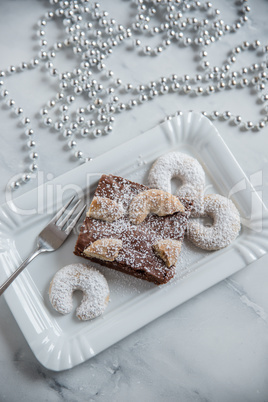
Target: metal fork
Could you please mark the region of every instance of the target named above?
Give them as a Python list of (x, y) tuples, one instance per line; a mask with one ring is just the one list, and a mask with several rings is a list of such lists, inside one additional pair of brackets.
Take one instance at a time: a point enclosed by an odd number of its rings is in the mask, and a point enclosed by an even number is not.
[(72, 202), (76, 196), (73, 196), (57, 213), (48, 224), (40, 233), (37, 238), (37, 245), (35, 250), (31, 254), (11, 275), (0, 287), (0, 296), (16, 278), (32, 260), (41, 253), (46, 252), (51, 252), (57, 250), (64, 242), (70, 234), (72, 230), (85, 210), (86, 206), (85, 204), (83, 207), (72, 220), (71, 222), (68, 222), (71, 218), (74, 212), (79, 204), (81, 200), (78, 200), (72, 209), (60, 220), (66, 210)]

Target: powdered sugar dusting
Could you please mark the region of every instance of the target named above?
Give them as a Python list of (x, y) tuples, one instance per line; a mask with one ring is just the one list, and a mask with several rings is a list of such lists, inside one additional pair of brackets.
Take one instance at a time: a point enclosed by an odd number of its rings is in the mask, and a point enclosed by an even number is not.
[[(171, 239), (182, 241), (191, 209), (191, 203), (187, 200), (181, 199), (181, 206), (183, 210), (167, 216), (158, 216), (153, 213), (148, 214), (144, 220), (138, 225), (131, 223), (128, 214), (129, 210), (129, 206), (135, 197), (149, 188), (120, 177), (109, 175), (103, 175), (100, 180), (99, 184), (95, 193), (95, 197), (106, 197), (124, 205), (126, 214), (118, 220), (112, 222), (108, 222), (101, 220), (87, 217), (82, 225), (80, 233), (75, 249), (75, 254), (81, 256), (85, 257), (84, 250), (97, 240), (107, 238), (120, 239), (122, 242), (122, 247), (114, 261), (103, 263), (100, 259), (99, 262), (104, 265), (158, 284), (167, 282), (175, 275), (175, 266), (167, 267), (164, 261), (154, 252), (153, 245), (157, 243), (160, 239)], [(173, 197), (168, 193), (168, 198)]]
[(62, 314), (67, 314), (71, 312), (73, 307), (72, 299), (72, 295), (75, 290), (81, 290), (83, 293), (83, 298), (76, 311), (76, 316), (81, 320), (89, 320), (97, 317), (102, 314), (107, 306), (109, 299), (109, 288), (105, 277), (96, 269), (84, 264), (71, 264), (60, 269), (55, 275), (50, 285), (49, 292), (49, 298), (51, 303), (55, 310)]
[(205, 185), (205, 174), (203, 169), (197, 160), (181, 152), (170, 152), (157, 159), (150, 170), (148, 178), (148, 183), (149, 187), (159, 189), (171, 193), (171, 180), (174, 178), (178, 178), (182, 181), (182, 185), (179, 189), (177, 193), (178, 196), (192, 199), (194, 202), (192, 214), (200, 214), (203, 210), (203, 196)]
[(213, 223), (211, 227), (207, 227), (203, 225), (197, 220), (192, 220), (188, 222), (187, 237), (197, 246), (206, 250), (217, 250), (227, 246), (237, 237), (240, 230), (240, 218), (239, 213), (232, 201), (227, 198), (217, 194), (211, 194), (204, 197), (204, 213), (213, 219)]

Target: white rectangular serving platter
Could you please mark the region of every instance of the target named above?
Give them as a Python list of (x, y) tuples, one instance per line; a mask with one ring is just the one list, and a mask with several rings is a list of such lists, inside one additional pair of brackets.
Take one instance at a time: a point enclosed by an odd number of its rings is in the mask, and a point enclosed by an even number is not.
[[(32, 350), (41, 364), (49, 369), (57, 371), (68, 369), (83, 362), (156, 318), (248, 265), (263, 256), (268, 251), (268, 216), (266, 208), (214, 126), (207, 118), (200, 114), (190, 112), (169, 120), (147, 132), (122, 145), (20, 197), (3, 205), (0, 210), (0, 280), (4, 281), (28, 255), (34, 247), (36, 236), (49, 220), (51, 216), (71, 194), (76, 193), (88, 204), (100, 177), (104, 173), (116, 174), (135, 181), (146, 184), (146, 178), (151, 165), (159, 156), (167, 152), (176, 150), (187, 153), (197, 158), (204, 168), (207, 176), (207, 192), (215, 192), (231, 198), (241, 213), (242, 229), (237, 239), (227, 248), (214, 252), (204, 252), (185, 242), (175, 278), (166, 285), (157, 286), (95, 264), (107, 279), (110, 289), (110, 302), (102, 317), (86, 322), (80, 322), (75, 316), (75, 311), (67, 316), (62, 316), (53, 310), (48, 299), (49, 284), (57, 270), (66, 265), (75, 262), (86, 262), (81, 258), (72, 255), (79, 227), (57, 252), (42, 255), (32, 262), (4, 294), (8, 305)], [(81, 299), (80, 295), (74, 294), (74, 310)]]

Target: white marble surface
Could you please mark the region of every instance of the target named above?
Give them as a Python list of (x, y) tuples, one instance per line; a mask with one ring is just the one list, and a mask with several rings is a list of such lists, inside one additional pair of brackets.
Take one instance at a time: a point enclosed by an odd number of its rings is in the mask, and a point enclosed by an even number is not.
[[(0, 400), (9, 402), (22, 401), (126, 401), (175, 401), (264, 402), (268, 400), (268, 325), (267, 266), (268, 260), (267, 256), (237, 274), (210, 289), (160, 318), (88, 361), (68, 371), (56, 373), (47, 370), (40, 365), (34, 357), (2, 297), (0, 301)], [(156, 125), (167, 115), (180, 110), (230, 110), (235, 114), (241, 114), (244, 119), (258, 120), (260, 108), (255, 98), (248, 89), (216, 94), (212, 97), (193, 98), (169, 94), (119, 116), (113, 135), (84, 143), (91, 155), (95, 156)], [(51, 95), (48, 79), (37, 71), (32, 73), (10, 77), (6, 80), (13, 97), (27, 110), (38, 132), (37, 141), (39, 145), (40, 162), (45, 178), (54, 177), (75, 167), (78, 162), (72, 161), (56, 134), (49, 133), (39, 126), (35, 116), (41, 106)], [(29, 59), (36, 53), (35, 22), (50, 7), (47, 1), (21, 0), (0, 0), (0, 69)], [(155, 59), (143, 58), (120, 49), (117, 57), (111, 59), (113, 69), (127, 81), (144, 82), (174, 73), (196, 73), (193, 61), (194, 52), (175, 47)], [(223, 122), (215, 122), (216, 126), (248, 176), (261, 172), (263, 181), (257, 185), (262, 195), (268, 205), (268, 127), (258, 133), (244, 132)], [(1, 104), (0, 111), (0, 136), (1, 140), (0, 159), (1, 170), (0, 183), (0, 202), (5, 202), (5, 187), (9, 179), (25, 167), (22, 135), (17, 123)], [(251, 10), (249, 23), (236, 34), (222, 40), (212, 53), (216, 63), (217, 57), (225, 58), (227, 50), (245, 40), (259, 39), (267, 45), (268, 31), (267, 23), (268, 5), (267, 0), (255, 0), (250, 2)], [(129, 3), (121, 0), (107, 1), (102, 2), (111, 14), (124, 23), (129, 20)], [(235, 10), (234, 1), (224, 0), (215, 2), (226, 19), (232, 20)], [(34, 181), (18, 191), (18, 195), (36, 186), (38, 182)]]

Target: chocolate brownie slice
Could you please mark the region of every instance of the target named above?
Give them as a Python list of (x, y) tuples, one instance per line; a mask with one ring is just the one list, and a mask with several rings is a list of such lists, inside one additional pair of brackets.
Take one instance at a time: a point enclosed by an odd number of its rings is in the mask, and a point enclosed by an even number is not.
[[(191, 212), (192, 202), (185, 199), (179, 199), (178, 202), (182, 204), (183, 211), (176, 212), (165, 216), (159, 216), (155, 213), (149, 213), (143, 221), (139, 224), (132, 224), (129, 218), (129, 207), (134, 198), (139, 194), (148, 190), (152, 191), (148, 187), (128, 180), (123, 178), (111, 175), (103, 175), (100, 179), (91, 205), (91, 209), (94, 213), (86, 217), (81, 228), (79, 236), (75, 247), (74, 254), (99, 263), (105, 266), (154, 283), (158, 285), (168, 282), (175, 275), (175, 269), (174, 265), (169, 267), (159, 255), (154, 250), (154, 245), (161, 240), (168, 239), (182, 242), (186, 228), (187, 222)], [(100, 239), (117, 239), (117, 248), (109, 250), (109, 259), (101, 256), (96, 259), (96, 251), (93, 250), (94, 244), (98, 244)], [(87, 256), (85, 250), (91, 250)], [(97, 213), (103, 214), (103, 219)], [(107, 212), (102, 211), (104, 206)], [(111, 255), (114, 255), (113, 260), (111, 260)], [(101, 247), (104, 248), (104, 242)]]

